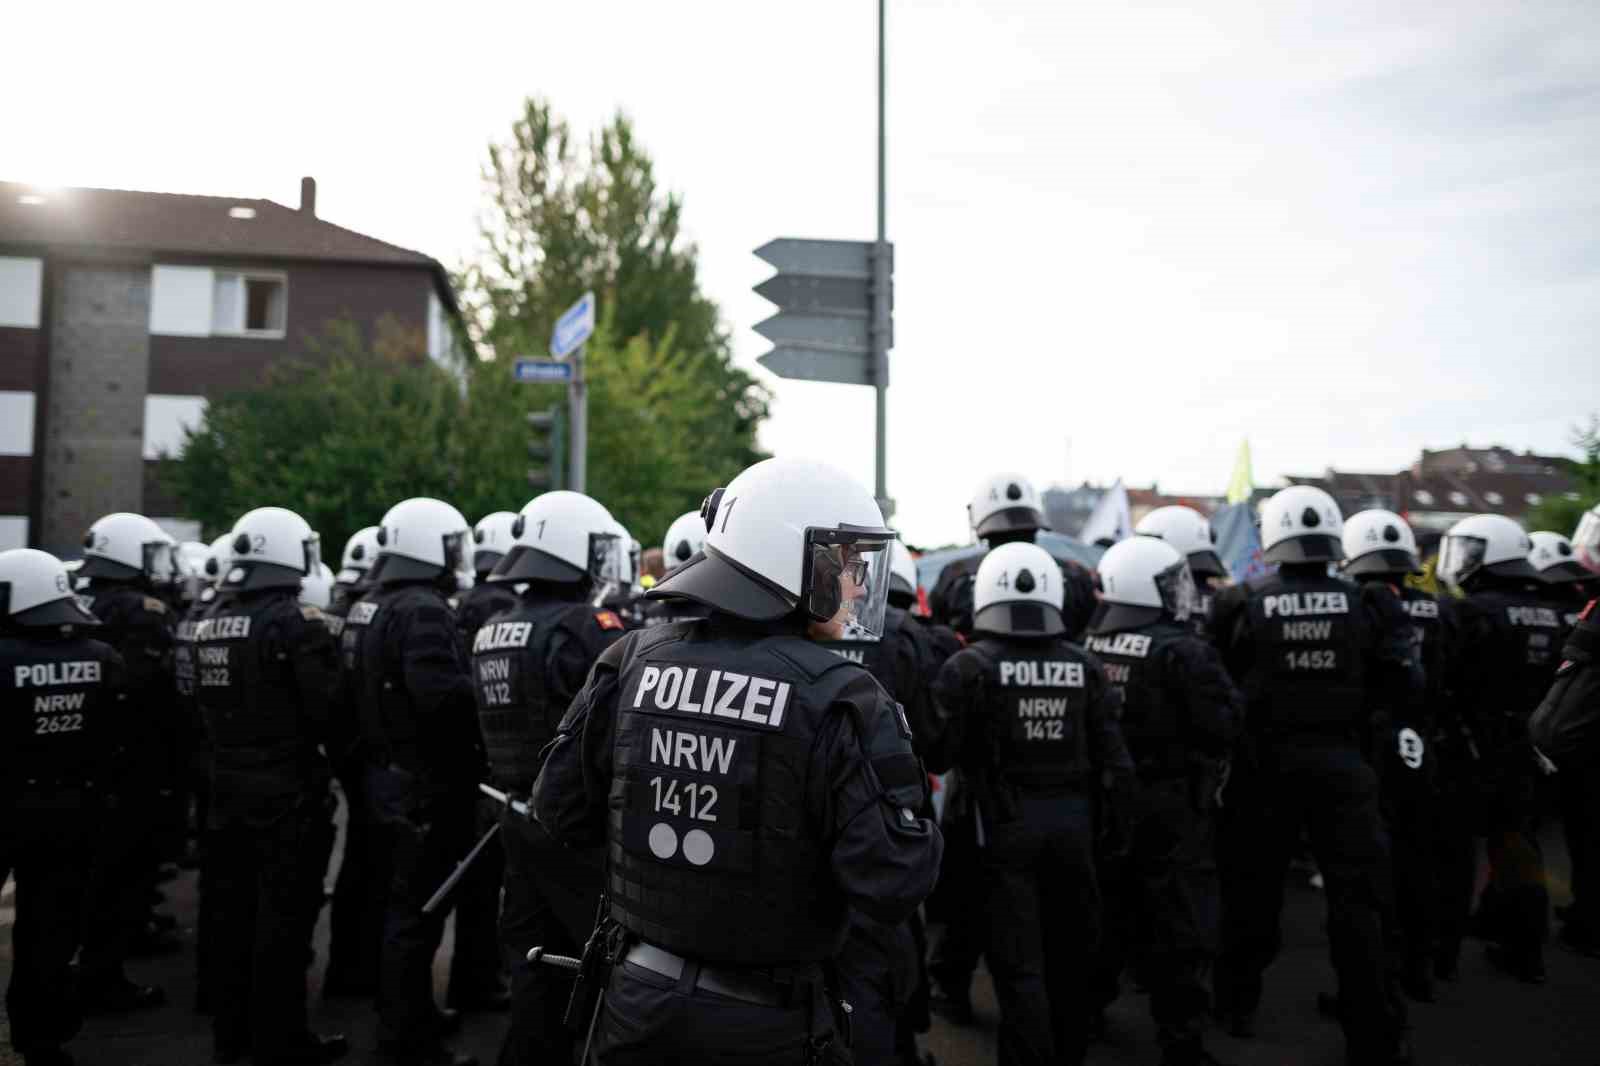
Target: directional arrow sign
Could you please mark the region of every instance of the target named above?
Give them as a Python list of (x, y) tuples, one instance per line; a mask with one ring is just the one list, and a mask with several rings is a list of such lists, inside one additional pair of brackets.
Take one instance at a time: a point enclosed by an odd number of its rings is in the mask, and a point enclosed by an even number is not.
[(571, 380), (573, 373), (572, 364), (555, 360), (523, 358), (515, 361), (513, 371), (515, 380), (519, 382), (533, 382), (566, 383)]
[(859, 385), (873, 385), (871, 359), (868, 354), (794, 345), (779, 345), (769, 352), (758, 357), (758, 361), (770, 371), (783, 378)]
[(559, 359), (569, 355), (588, 340), (594, 331), (595, 323), (595, 302), (593, 292), (587, 292), (558, 319), (553, 330), (550, 345), (551, 354)]
[(810, 275), (778, 274), (757, 285), (754, 291), (786, 311), (800, 311), (855, 314), (866, 316), (872, 312), (872, 301), (868, 282), (864, 280)]
[(756, 249), (754, 254), (783, 273), (814, 275), (868, 280), (872, 277), (871, 242), (778, 238)]
[(869, 317), (785, 312), (771, 317), (757, 324), (755, 330), (775, 344), (782, 345), (788, 343), (831, 348), (866, 353), (871, 351), (870, 321)]

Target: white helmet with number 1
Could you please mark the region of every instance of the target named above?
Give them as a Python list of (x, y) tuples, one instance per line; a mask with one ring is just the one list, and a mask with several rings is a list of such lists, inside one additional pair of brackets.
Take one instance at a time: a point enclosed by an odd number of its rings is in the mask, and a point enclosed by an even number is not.
[(1328, 493), (1314, 486), (1294, 485), (1279, 491), (1263, 504), (1261, 510), (1261, 535), (1264, 560), (1269, 563), (1335, 562), (1342, 557), (1342, 515), (1336, 503)]
[(376, 580), (380, 585), (404, 581), (435, 580), (452, 573), (458, 588), (470, 587), (474, 577), (466, 545), (471, 535), (471, 528), (459, 511), (451, 505), (433, 498), (415, 497), (395, 505), (384, 515), (377, 532), (378, 553)]
[(1140, 535), (1120, 541), (1106, 550), (1096, 567), (1101, 586), (1100, 601), (1090, 625), (1091, 632), (1102, 633), (1139, 627), (1167, 618), (1181, 622), (1190, 617), (1196, 598), (1195, 585), (1184, 554), (1173, 544), (1153, 537)]
[(614, 518), (602, 504), (587, 495), (569, 490), (555, 490), (537, 496), (524, 506), (512, 525), (513, 543), (488, 580), (495, 582), (541, 581), (568, 584), (588, 580), (592, 583), (620, 582), (625, 565), (625, 549)]
[(1063, 588), (1059, 564), (1043, 547), (1025, 542), (1013, 542), (993, 548), (981, 561), (974, 580), (974, 631), (1023, 636), (1055, 635), (1066, 632), (1062, 614)]

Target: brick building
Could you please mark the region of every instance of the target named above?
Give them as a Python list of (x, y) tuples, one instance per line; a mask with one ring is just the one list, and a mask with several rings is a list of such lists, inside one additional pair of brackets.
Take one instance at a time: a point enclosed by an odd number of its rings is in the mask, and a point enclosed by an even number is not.
[(178, 452), (185, 427), (199, 424), (209, 397), (257, 383), (274, 360), (305, 354), (305, 343), (338, 319), (349, 319), (371, 336), (384, 317), (425, 340), (430, 358), (451, 362), (457, 309), (446, 272), (434, 259), (317, 219), (314, 180), (306, 178), (298, 209), (265, 200), (88, 189), (42, 191), (0, 181), (0, 548), (27, 545), (72, 555), (87, 525), (105, 512), (145, 512), (182, 538), (199, 534), (160, 489), (154, 473), (160, 456)]

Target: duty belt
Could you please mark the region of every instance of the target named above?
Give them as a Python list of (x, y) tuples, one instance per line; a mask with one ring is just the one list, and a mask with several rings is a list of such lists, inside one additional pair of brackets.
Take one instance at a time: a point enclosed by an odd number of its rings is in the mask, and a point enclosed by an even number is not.
[(623, 958), (625, 962), (677, 982), (680, 991), (699, 990), (727, 998), (762, 1006), (785, 1007), (795, 1002), (793, 994), (797, 980), (803, 979), (798, 971), (790, 971), (787, 977), (769, 970), (723, 968), (708, 966), (647, 943), (640, 942), (632, 946)]

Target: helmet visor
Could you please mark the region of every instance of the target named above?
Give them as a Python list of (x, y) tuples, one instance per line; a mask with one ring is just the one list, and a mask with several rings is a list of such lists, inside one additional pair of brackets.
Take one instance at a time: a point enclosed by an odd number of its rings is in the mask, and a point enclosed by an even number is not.
[(1186, 621), (1192, 614), (1198, 597), (1192, 573), (1186, 561), (1181, 561), (1155, 575), (1153, 580), (1162, 601), (1163, 608), (1179, 621)]
[(1487, 539), (1461, 535), (1446, 535), (1442, 540), (1436, 573), (1440, 579), (1451, 585), (1458, 586), (1481, 567), (1487, 550)]
[(464, 530), (442, 535), (442, 549), (445, 570), (455, 573), (458, 587), (464, 589), (471, 588), (474, 576), (471, 557), (466, 547), (469, 532)]
[(305, 573), (309, 575), (315, 575), (319, 573), (322, 562), (320, 536), (314, 532), (304, 542)]
[(832, 640), (848, 635), (857, 639), (876, 639), (882, 636), (890, 583), (892, 535), (880, 530), (867, 532), (844, 529), (811, 529), (807, 531), (803, 605), (810, 618), (829, 629)]
[(610, 584), (619, 586), (628, 582), (628, 559), (627, 546), (619, 535), (608, 533), (591, 533), (589, 540), (589, 559), (588, 572), (595, 585)]
[(176, 554), (172, 544), (165, 542), (151, 542), (143, 545), (144, 573), (151, 581), (160, 584), (168, 584), (174, 582), (178, 575)]
[(1600, 573), (1600, 508), (1590, 510), (1584, 515), (1571, 539), (1575, 557), (1590, 571)]

